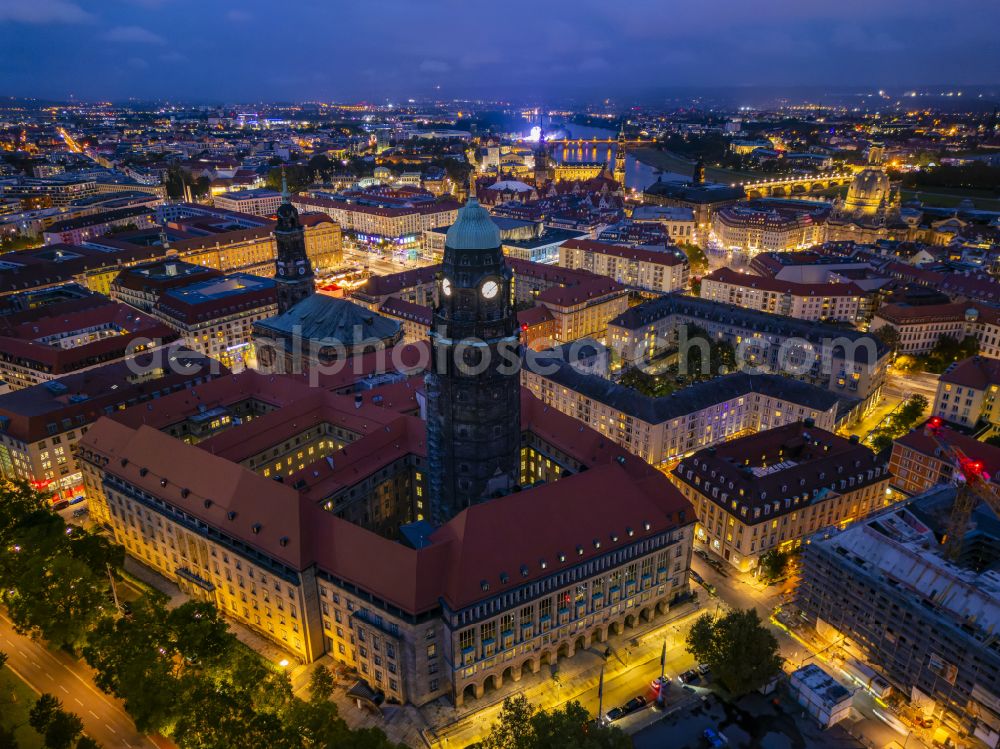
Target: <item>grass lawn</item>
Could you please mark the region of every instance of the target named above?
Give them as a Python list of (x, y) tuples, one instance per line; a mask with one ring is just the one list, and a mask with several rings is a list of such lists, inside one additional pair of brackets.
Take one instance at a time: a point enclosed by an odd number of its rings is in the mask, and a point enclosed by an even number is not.
[[(682, 174), (689, 177), (693, 175), (694, 167), (694, 161), (689, 160), (668, 151), (661, 151), (651, 148), (637, 148), (629, 151), (638, 161), (662, 170)], [(706, 179), (714, 181), (728, 183), (765, 178), (767, 175), (735, 170), (706, 167)]]
[(941, 207), (956, 207), (966, 198), (970, 199), (978, 210), (1000, 210), (1000, 199), (985, 197), (983, 191), (973, 190), (964, 191), (946, 188), (929, 188), (917, 190), (908, 188), (901, 191), (903, 200), (911, 200), (918, 196), (923, 205)]
[(9, 730), (15, 726), (21, 726), (14, 732), (20, 749), (42, 749), (43, 745), (42, 737), (38, 734), (27, 724), (29, 710), (37, 698), (37, 694), (6, 666), (0, 669), (0, 725)]

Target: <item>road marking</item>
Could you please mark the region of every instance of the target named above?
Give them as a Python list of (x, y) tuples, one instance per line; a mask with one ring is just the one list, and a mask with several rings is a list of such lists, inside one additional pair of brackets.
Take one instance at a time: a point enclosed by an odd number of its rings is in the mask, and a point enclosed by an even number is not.
[(91, 710), (88, 710), (89, 713), (95, 718), (99, 718), (99, 716)]
[(64, 693), (69, 694), (69, 691), (64, 686), (60, 684), (59, 687)]
[(21, 656), (27, 659), (29, 657), (26, 652), (22, 649), (18, 648), (18, 652), (22, 655)]
[(128, 748), (131, 749), (131, 745), (128, 741), (123, 739), (123, 743), (124, 743), (126, 747), (130, 747)]
[(112, 732), (112, 733), (117, 734), (117, 731), (112, 727), (109, 724), (105, 723), (105, 727)]
[(78, 698), (76, 697), (74, 697), (74, 699), (79, 705), (83, 706), (84, 703)]
[(49, 673), (48, 672), (44, 672), (44, 675), (50, 680), (54, 681), (54, 677)]

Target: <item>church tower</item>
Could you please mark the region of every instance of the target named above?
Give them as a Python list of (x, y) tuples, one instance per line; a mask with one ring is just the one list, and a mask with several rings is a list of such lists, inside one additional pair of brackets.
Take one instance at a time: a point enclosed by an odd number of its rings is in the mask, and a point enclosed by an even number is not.
[(705, 183), (705, 163), (703, 158), (699, 158), (695, 164), (692, 183), (698, 185)]
[(278, 220), (273, 233), (276, 241), (276, 270), (275, 279), (277, 283), (278, 301), (278, 315), (282, 314), (295, 305), (315, 292), (315, 280), (311, 263), (306, 253), (304, 229), (299, 221), (298, 212), (291, 203), (286, 180), (283, 173), (282, 178), (282, 189), (283, 201), (277, 211)]
[(621, 186), (624, 191), (625, 188), (626, 164), (626, 144), (624, 130), (623, 126), (619, 133), (616, 148), (613, 174), (614, 178)]
[(520, 420), (519, 337), (513, 296), (512, 273), (503, 256), (499, 228), (474, 197), (459, 211), (457, 221), (447, 232), (431, 332), (432, 362), (426, 379), (428, 472), (431, 521), (439, 526), (468, 506), (514, 490), (519, 478), (521, 430)]
[(534, 181), (536, 188), (540, 188), (553, 178), (553, 172), (550, 166), (550, 157), (545, 139), (544, 131), (540, 131), (538, 143), (534, 153)]

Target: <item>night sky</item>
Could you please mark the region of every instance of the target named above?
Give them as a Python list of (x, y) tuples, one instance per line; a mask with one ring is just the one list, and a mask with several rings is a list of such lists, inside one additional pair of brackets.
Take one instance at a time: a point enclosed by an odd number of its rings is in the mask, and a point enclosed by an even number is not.
[(0, 0), (0, 94), (57, 98), (167, 97), (212, 102), (325, 99), (380, 101), (413, 97), (555, 97), (561, 94), (597, 98), (691, 87), (740, 86), (872, 86), (898, 89), (926, 84), (967, 85), (1000, 83), (1000, 2), (989, 0), (597, 0), (241, 0)]

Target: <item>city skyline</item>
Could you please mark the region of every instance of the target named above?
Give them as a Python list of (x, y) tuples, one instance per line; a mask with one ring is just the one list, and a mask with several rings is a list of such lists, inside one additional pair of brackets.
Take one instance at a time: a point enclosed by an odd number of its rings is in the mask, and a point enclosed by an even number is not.
[[(451, 2), (416, 4), (393, 0), (357, 5), (302, 3), (280, 8), (259, 0), (232, 7), (201, 7), (188, 0), (117, 0), (108, 4), (67, 0), (4, 0), (0, 5), (0, 42), (8, 51), (0, 86), (4, 95), (86, 99), (131, 97), (218, 101), (360, 99), (376, 102), (426, 97), (562, 98), (635, 100), (686, 87), (810, 86), (817, 89), (851, 87), (989, 86), (1000, 79), (1000, 49), (990, 30), (1000, 18), (1000, 7), (961, 0), (943, 17), (938, 3), (860, 2), (806, 6), (777, 1), (753, 9), (735, 4), (672, 6), (642, 0), (622, 7), (598, 3), (548, 3), (543, 14), (532, 4), (517, 0), (501, 11)], [(261, 48), (256, 42), (270, 38), (271, 44)]]

